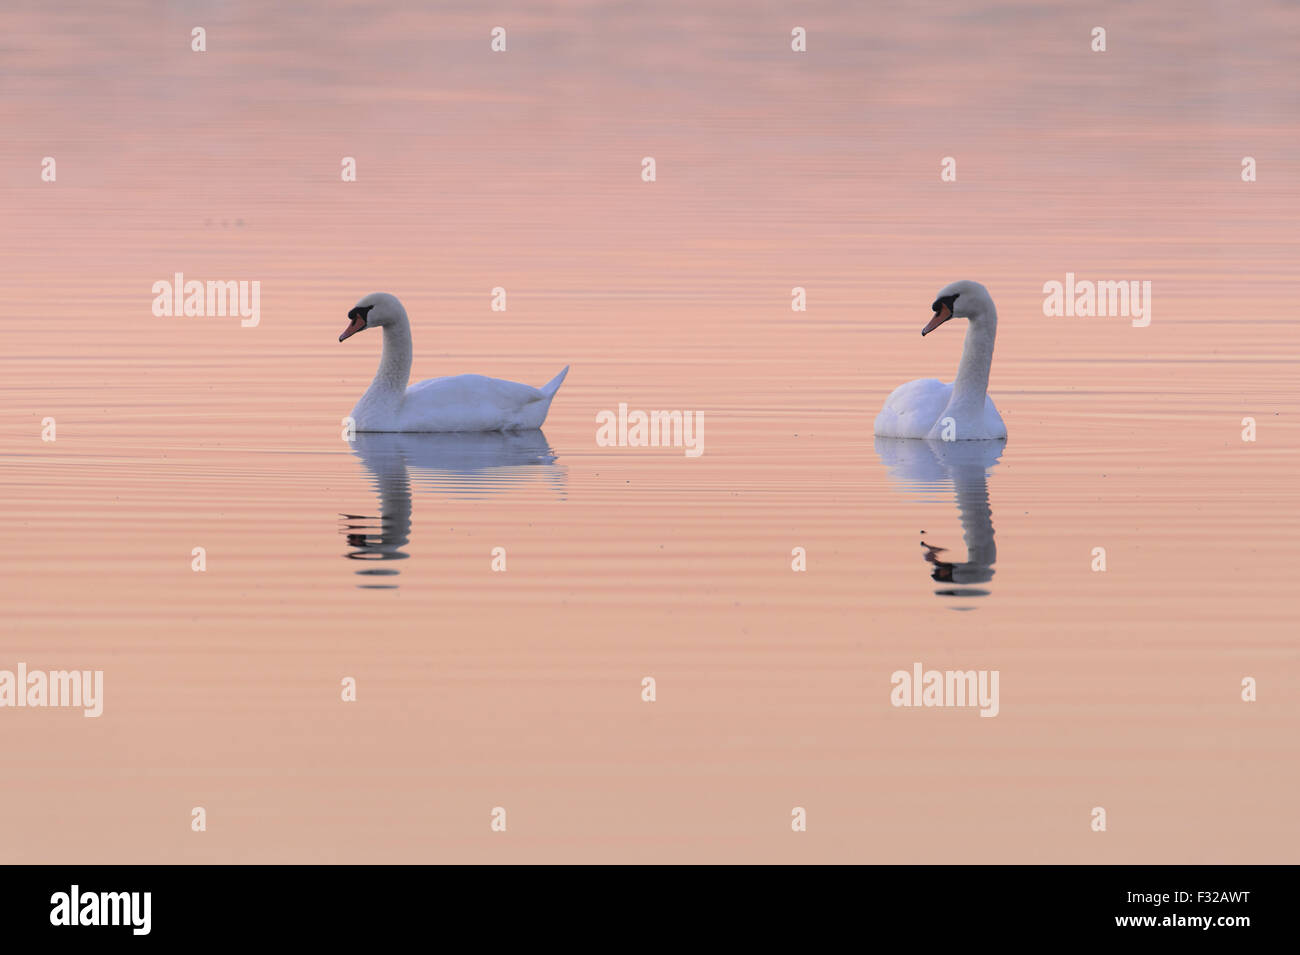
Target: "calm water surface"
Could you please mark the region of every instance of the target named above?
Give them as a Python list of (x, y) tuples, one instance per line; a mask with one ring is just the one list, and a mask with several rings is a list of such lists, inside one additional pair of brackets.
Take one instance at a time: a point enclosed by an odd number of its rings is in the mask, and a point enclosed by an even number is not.
[[(512, 14), (508, 61), (486, 54), (488, 22), (470, 8), (324, 10), (310, 22), (253, 6), (208, 11), (209, 53), (188, 52), (189, 8), (129, 20), (39, 5), (7, 11), (0, 191), (7, 347), (0, 360), (0, 490), (9, 507), (0, 564), (0, 667), (103, 668), (105, 716), (33, 708), (0, 712), (5, 858), (17, 862), (280, 861), (713, 861), (1278, 862), (1295, 860), (1300, 655), (1294, 642), (1300, 338), (1293, 310), (1300, 165), (1292, 91), (1275, 88), (1263, 66), (1295, 60), (1294, 11), (1279, 7), (1170, 40), (1156, 14), (1109, 8), (1120, 42), (1104, 70), (1090, 60), (1068, 8), (1006, 7), (983, 19), (944, 4), (869, 14), (831, 3), (807, 11), (810, 53), (792, 62), (787, 11), (583, 6)], [(539, 384), (573, 364), (541, 433), (341, 438), (341, 420), (375, 372), (377, 335), (336, 342), (356, 299), (378, 289), (401, 295), (414, 323), (415, 379), (470, 371)], [(990, 388), (1011, 435), (992, 446), (876, 441), (870, 425), (889, 390), (915, 376), (951, 377), (962, 347), (958, 322), (920, 339), (934, 292), (956, 277), (986, 282), (1001, 315)], [(924, 666), (1001, 670), (1001, 715), (890, 707), (890, 673)], [(1154, 281), (1154, 320), (1043, 318), (1041, 286), (1065, 275)], [(151, 283), (180, 271), (194, 278), (262, 281), (262, 321), (152, 317)], [(619, 406), (703, 411), (706, 452), (597, 447), (595, 414)], [(972, 30), (962, 81), (924, 67), (934, 31)], [(348, 53), (383, 34), (390, 56), (358, 76)], [(1263, 156), (1258, 183), (1238, 181), (1244, 154)], [(938, 182), (941, 156), (958, 155), (958, 183)], [(358, 182), (338, 182), (340, 156), (358, 158)], [(659, 181), (639, 181), (641, 156), (659, 158)], [(808, 808), (809, 832), (790, 832), (791, 807)], [(40, 183), (39, 158), (53, 154), (59, 181)], [(508, 833), (488, 830), (493, 806), (509, 810)], [(1088, 830), (1096, 805), (1108, 808), (1110, 832)], [(489, 310), (493, 287), (509, 288), (509, 311)], [(790, 311), (792, 286), (808, 289), (808, 312)], [(190, 832), (191, 807), (207, 808), (208, 831)], [(1258, 680), (1259, 702), (1239, 702), (1245, 676)], [(357, 680), (357, 702), (339, 702), (344, 677)], [(641, 702), (643, 677), (656, 678), (658, 702)]]

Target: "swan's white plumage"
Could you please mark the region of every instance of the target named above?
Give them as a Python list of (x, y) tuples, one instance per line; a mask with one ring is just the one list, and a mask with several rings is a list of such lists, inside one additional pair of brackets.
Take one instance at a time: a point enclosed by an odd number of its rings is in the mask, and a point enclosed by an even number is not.
[(541, 388), (517, 382), (471, 374), (429, 379), (407, 386), (413, 356), (409, 320), (399, 300), (387, 293), (375, 293), (363, 297), (349, 314), (351, 321), (340, 341), (366, 328), (380, 327), (383, 331), (383, 349), (379, 369), (372, 383), (354, 407), (351, 415), (357, 432), (476, 432), (528, 430), (542, 427), (552, 401), (569, 370), (568, 366)]
[(540, 428), (548, 412), (551, 401), (568, 370), (567, 365), (557, 378), (541, 389), (522, 383), (470, 374), (428, 379), (408, 386), (394, 428), (359, 428), (359, 430), (387, 430), (407, 432), (462, 432), (507, 431)]
[[(914, 380), (899, 386), (889, 395), (875, 421), (874, 434), (881, 437), (894, 438), (916, 438), (939, 437), (942, 430), (942, 421), (952, 399), (954, 385), (932, 378)], [(983, 415), (954, 417), (954, 430), (961, 440), (981, 440), (1007, 437), (1007, 429), (991, 397), (985, 394)]]
[[(888, 438), (967, 440), (1005, 439), (1008, 431), (987, 390), (997, 326), (996, 310), (985, 286), (975, 282), (959, 280), (941, 290), (934, 304), (935, 318), (923, 331), (923, 335), (943, 324), (951, 315), (970, 319), (956, 379), (950, 384), (931, 378), (913, 380), (898, 387), (887, 398), (874, 423), (874, 435)], [(941, 313), (941, 303), (945, 299), (948, 307)]]

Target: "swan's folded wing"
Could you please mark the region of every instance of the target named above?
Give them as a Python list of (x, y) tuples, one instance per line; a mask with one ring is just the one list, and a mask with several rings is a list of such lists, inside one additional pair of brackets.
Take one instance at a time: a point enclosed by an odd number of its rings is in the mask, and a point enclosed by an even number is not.
[(899, 386), (889, 395), (876, 419), (873, 430), (876, 435), (884, 437), (909, 438), (923, 438), (938, 419), (951, 397), (952, 386), (932, 378), (914, 380)]
[(488, 405), (504, 409), (521, 406), (545, 398), (539, 389), (523, 383), (471, 374), (423, 380), (410, 386), (406, 392), (408, 401), (431, 401), (435, 399), (441, 404)]
[(539, 389), (521, 383), (477, 375), (462, 375), (422, 381), (408, 388), (400, 412), (400, 431), (487, 431), (539, 427), (550, 404)]

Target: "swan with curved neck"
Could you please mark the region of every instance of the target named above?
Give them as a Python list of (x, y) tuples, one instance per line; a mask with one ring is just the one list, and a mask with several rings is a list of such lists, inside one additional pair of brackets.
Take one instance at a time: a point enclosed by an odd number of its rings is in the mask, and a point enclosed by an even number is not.
[(987, 391), (997, 325), (996, 308), (986, 288), (978, 282), (964, 280), (951, 283), (940, 290), (932, 306), (934, 315), (921, 332), (923, 337), (955, 316), (970, 320), (955, 381), (949, 385), (936, 379), (918, 379), (900, 386), (890, 394), (875, 421), (874, 433), (880, 437), (956, 440), (1006, 439), (1008, 431)]
[(379, 368), (372, 382), (350, 413), (358, 432), (476, 432), (540, 429), (555, 395), (568, 372), (568, 366), (541, 389), (521, 383), (470, 374), (430, 379), (408, 386), (412, 357), (412, 342), (409, 319), (400, 301), (389, 293), (373, 293), (362, 298), (348, 313), (349, 324), (339, 338), (340, 343), (365, 329), (380, 327), (383, 333), (382, 352)]

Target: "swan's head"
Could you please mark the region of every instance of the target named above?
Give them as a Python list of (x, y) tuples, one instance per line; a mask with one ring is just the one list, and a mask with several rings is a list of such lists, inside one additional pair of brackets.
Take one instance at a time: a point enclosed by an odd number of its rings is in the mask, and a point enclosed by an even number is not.
[(932, 305), (934, 315), (921, 332), (922, 337), (934, 330), (954, 316), (975, 320), (982, 318), (992, 311), (992, 300), (986, 288), (980, 283), (968, 280), (961, 280), (949, 284), (940, 290)]
[(406, 322), (407, 318), (404, 308), (396, 297), (388, 293), (371, 293), (360, 300), (348, 313), (349, 323), (339, 338), (340, 343), (358, 332), (368, 328), (385, 326)]

